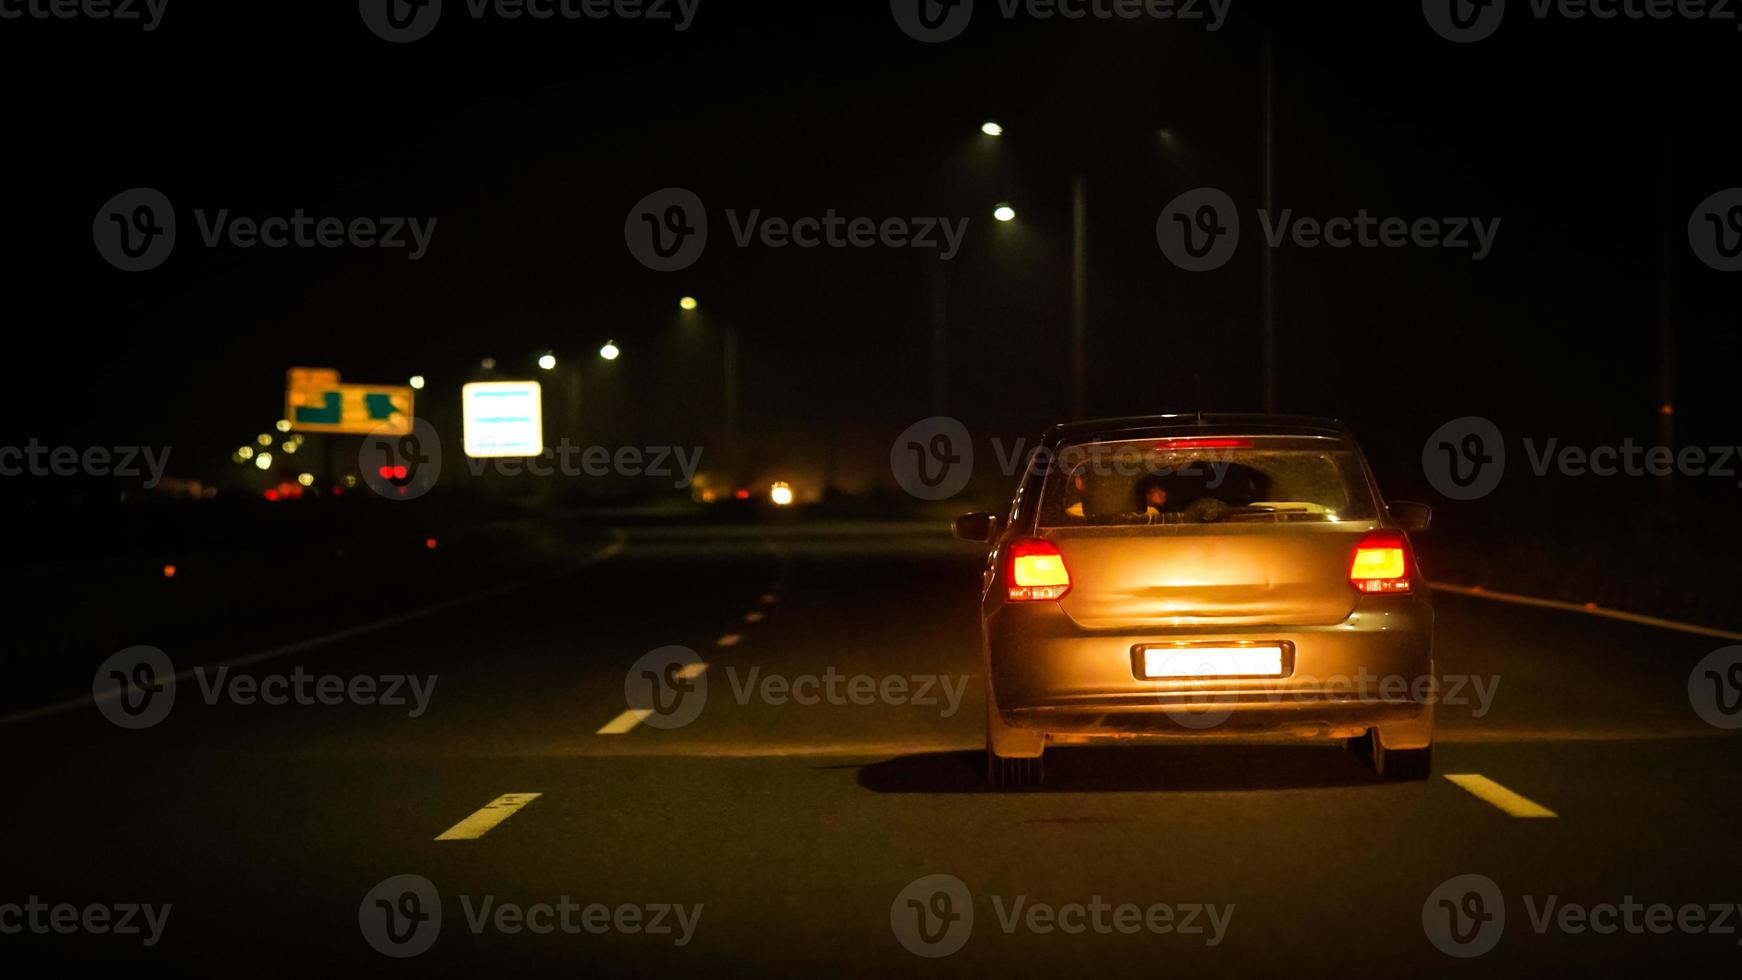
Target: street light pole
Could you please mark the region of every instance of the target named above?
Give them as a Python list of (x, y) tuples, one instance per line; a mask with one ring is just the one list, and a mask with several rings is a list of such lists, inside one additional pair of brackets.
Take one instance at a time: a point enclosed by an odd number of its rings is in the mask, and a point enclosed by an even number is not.
[[(1673, 32), (1664, 31), (1660, 45), (1658, 77), (1664, 99), (1659, 104), (1673, 109), (1662, 114), (1663, 128), (1660, 143), (1658, 194), (1659, 220), (1659, 279), (1657, 324), (1658, 442), (1673, 452), (1677, 449), (1675, 389), (1677, 281), (1676, 270), (1679, 241), (1677, 222), (1671, 217), (1674, 198), (1676, 165), (1674, 113), (1677, 71)], [(1676, 478), (1673, 466), (1658, 482), (1659, 500), (1666, 504), (1673, 504), (1676, 496)]]
[(737, 444), (738, 440), (738, 342), (735, 328), (727, 326), (722, 329), (723, 339), (723, 371), (725, 440), (724, 453), (728, 466), (735, 467), (738, 462)]
[(567, 396), (566, 415), (566, 437), (575, 440), (576, 445), (581, 442), (582, 417), (582, 384), (580, 359), (576, 358), (574, 363), (566, 365)]
[[(1268, 414), (1277, 411), (1276, 345), (1275, 324), (1275, 284), (1274, 248), (1261, 249), (1263, 284), (1262, 343), (1263, 357), (1264, 409)], [(1263, 206), (1266, 215), (1274, 215), (1275, 168), (1274, 153), (1274, 73), (1272, 40), (1267, 34), (1263, 47)]]
[[(725, 465), (729, 468), (737, 463), (739, 392), (738, 341), (735, 327), (722, 324), (720, 328), (722, 351), (722, 454), (725, 458)], [(711, 324), (710, 320), (700, 309), (700, 301), (694, 297), (686, 295), (680, 299), (679, 306), (684, 317), (691, 318), (706, 330)]]
[(947, 374), (947, 303), (946, 264), (941, 257), (934, 259), (934, 268), (932, 306), (932, 402), (934, 415), (944, 415), (947, 409)]
[(1080, 174), (1073, 179), (1073, 217), (1071, 309), (1072, 331), (1073, 418), (1080, 419), (1087, 418), (1086, 351), (1086, 259), (1087, 219), (1086, 182)]

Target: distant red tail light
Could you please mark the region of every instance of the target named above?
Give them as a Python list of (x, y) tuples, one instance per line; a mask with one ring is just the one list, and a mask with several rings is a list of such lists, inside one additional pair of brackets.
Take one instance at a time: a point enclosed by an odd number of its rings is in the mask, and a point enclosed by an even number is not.
[(1008, 598), (1012, 601), (1032, 601), (1055, 600), (1063, 597), (1071, 588), (1071, 580), (1061, 552), (1051, 541), (1035, 538), (1015, 540), (1009, 547), (1007, 564)]
[(1359, 543), (1352, 557), (1349, 577), (1352, 584), (1359, 590), (1366, 593), (1405, 594), (1412, 592), (1410, 564), (1406, 537), (1401, 532), (1393, 530), (1376, 530), (1365, 536)]

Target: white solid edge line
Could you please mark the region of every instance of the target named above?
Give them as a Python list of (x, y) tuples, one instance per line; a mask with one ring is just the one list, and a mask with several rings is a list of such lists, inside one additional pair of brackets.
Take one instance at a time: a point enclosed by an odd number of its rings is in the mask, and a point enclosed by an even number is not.
[(1429, 582), (1433, 590), (1471, 597), (1489, 599), (1495, 601), (1590, 615), (1692, 634), (1731, 640), (1742, 641), (1742, 633), (1600, 607), (1489, 590), (1484, 588), (1454, 585), (1447, 583)]
[[(364, 635), (520, 589), (579, 571), (615, 556), (624, 549), (627, 535), (619, 529), (612, 529), (613, 540), (592, 553), (550, 574), (536, 576), (501, 584), (380, 619), (235, 658), (178, 672), (173, 678), (178, 684), (192, 680), (199, 669), (211, 670), (256, 664)], [(119, 689), (113, 694), (82, 696), (0, 717), (0, 727), (67, 712), (119, 696)]]

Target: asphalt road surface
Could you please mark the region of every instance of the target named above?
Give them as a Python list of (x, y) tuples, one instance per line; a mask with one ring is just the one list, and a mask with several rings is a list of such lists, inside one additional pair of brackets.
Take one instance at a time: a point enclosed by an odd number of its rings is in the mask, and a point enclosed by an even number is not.
[[(215, 673), (165, 649), (179, 672), (169, 712), (147, 728), (123, 729), (104, 713), (143, 723), (163, 698), (85, 701), (4, 726), (8, 803), (0, 813), (0, 957), (10, 975), (78, 958), (305, 976), (310, 966), (368, 975), (749, 975), (768, 973), (1073, 975), (1109, 967), (1135, 975), (1734, 975), (1742, 959), (1741, 738), (1702, 719), (1689, 693), (1690, 672), (1727, 640), (1443, 593), (1439, 598), (1438, 669), (1447, 679), (1433, 779), (1384, 785), (1339, 744), (1246, 744), (1052, 750), (1041, 791), (994, 794), (981, 781), (983, 706), (974, 606), (981, 557), (975, 549), (914, 527), (630, 528), (554, 574), (378, 621)], [(698, 665), (660, 676), (667, 702), (637, 711), (626, 691), (655, 692), (639, 673), (673, 645), (693, 651)], [(319, 703), (342, 686), (374, 701), (365, 681), (397, 703)], [(291, 702), (258, 704), (254, 684)], [(238, 634), (233, 657), (257, 652)]]

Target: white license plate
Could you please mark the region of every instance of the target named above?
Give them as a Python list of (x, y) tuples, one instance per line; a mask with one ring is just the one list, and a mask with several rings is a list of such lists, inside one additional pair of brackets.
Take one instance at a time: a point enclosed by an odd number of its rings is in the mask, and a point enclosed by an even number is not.
[(1192, 646), (1188, 647), (1150, 647), (1143, 650), (1143, 672), (1146, 679), (1240, 677), (1277, 677), (1283, 675), (1283, 650), (1281, 646), (1251, 646), (1229, 647)]

